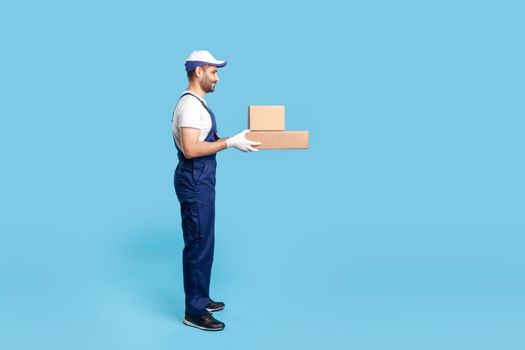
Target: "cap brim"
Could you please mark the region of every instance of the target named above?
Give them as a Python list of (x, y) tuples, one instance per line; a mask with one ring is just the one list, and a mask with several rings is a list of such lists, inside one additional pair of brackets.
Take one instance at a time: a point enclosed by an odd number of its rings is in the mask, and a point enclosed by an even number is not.
[(208, 63), (211, 65), (215, 66), (219, 68), (221, 68), (227, 65), (227, 61), (219, 61), (216, 63)]
[(186, 69), (188, 72), (194, 70), (196, 67), (205, 65), (209, 65), (221, 68), (222, 67), (226, 66), (227, 62), (228, 61), (217, 61), (213, 62), (199, 61), (186, 61), (185, 65)]

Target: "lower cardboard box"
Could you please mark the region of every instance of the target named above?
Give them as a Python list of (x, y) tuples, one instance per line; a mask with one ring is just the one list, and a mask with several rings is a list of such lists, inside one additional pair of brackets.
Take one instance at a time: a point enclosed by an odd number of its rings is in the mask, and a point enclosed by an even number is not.
[(309, 135), (308, 131), (252, 131), (246, 134), (247, 139), (252, 141), (261, 142), (262, 145), (254, 146), (259, 149), (308, 149), (308, 139)]

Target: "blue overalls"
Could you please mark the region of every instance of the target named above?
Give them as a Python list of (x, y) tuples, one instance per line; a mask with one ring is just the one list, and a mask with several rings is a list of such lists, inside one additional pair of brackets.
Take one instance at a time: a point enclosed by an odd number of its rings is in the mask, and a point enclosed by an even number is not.
[[(209, 289), (214, 250), (215, 193), (216, 176), (216, 154), (187, 159), (177, 146), (179, 162), (175, 170), (174, 179), (175, 190), (180, 203), (183, 235), (185, 245), (183, 251), (183, 278), (184, 282), (186, 313), (194, 315), (200, 315), (207, 314), (206, 306), (210, 302)], [(213, 112), (199, 99), (211, 116), (212, 126), (204, 141), (213, 142), (218, 139), (216, 121)], [(193, 95), (185, 92), (181, 97), (188, 95)]]

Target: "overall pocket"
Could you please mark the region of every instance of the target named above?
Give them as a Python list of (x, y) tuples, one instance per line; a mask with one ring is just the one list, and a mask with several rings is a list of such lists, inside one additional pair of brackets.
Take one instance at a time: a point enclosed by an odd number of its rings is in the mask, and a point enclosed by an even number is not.
[(186, 241), (192, 241), (197, 240), (201, 238), (200, 230), (199, 217), (199, 208), (197, 202), (182, 202), (181, 205), (181, 217), (184, 239)]
[(206, 170), (207, 164), (206, 166), (207, 162), (202, 162), (204, 163), (198, 164), (199, 168), (193, 168), (193, 179), (196, 183), (197, 182), (201, 179), (202, 179), (203, 173), (204, 175)]

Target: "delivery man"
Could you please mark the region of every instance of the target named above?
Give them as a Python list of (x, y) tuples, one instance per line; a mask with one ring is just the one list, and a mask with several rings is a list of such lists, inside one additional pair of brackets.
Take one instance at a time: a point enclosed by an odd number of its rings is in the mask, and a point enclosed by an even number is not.
[(216, 118), (204, 99), (205, 94), (213, 92), (219, 79), (217, 69), (225, 66), (228, 62), (217, 60), (207, 51), (193, 51), (186, 60), (185, 64), (189, 85), (179, 99), (172, 117), (172, 130), (179, 161), (174, 174), (175, 191), (180, 204), (184, 243), (183, 256), (183, 275), (185, 295), (185, 311), (184, 324), (205, 330), (216, 331), (224, 329), (225, 324), (214, 318), (211, 313), (225, 308), (225, 303), (213, 301), (209, 295), (210, 278), (214, 252), (214, 242), (216, 153), (232, 146), (244, 152), (258, 151), (254, 146), (260, 143), (247, 140), (245, 136), (249, 129), (229, 138), (219, 138), (217, 131)]

